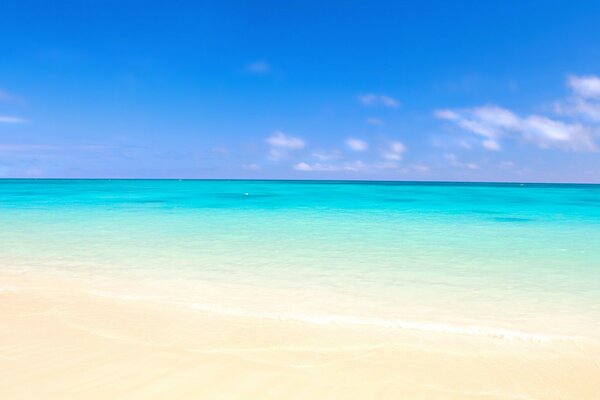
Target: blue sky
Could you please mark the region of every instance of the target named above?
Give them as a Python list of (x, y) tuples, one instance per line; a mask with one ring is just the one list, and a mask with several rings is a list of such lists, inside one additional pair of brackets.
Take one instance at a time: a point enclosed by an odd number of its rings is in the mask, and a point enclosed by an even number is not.
[(225, 178), (345, 179), (600, 182), (600, 2), (596, 1), (259, 1), (185, 2), (131, 1), (6, 1), (1, 4), (0, 26), (0, 177)]

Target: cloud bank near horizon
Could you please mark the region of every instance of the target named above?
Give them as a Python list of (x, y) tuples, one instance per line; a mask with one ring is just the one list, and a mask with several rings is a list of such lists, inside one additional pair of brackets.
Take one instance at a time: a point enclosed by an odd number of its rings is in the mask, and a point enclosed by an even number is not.
[[(440, 121), (438, 137), (445, 137), (443, 147), (433, 142), (426, 146), (416, 147), (406, 145), (407, 134), (383, 125), (379, 117), (366, 118), (368, 128), (362, 134), (342, 137), (332, 143), (330, 139), (321, 142), (301, 135), (293, 135), (281, 130), (275, 130), (264, 138), (265, 153), (254, 151), (251, 156), (233, 145), (219, 147), (218, 158), (231, 162), (233, 153), (244, 160), (238, 167), (250, 174), (261, 174), (269, 169), (316, 176), (320, 173), (338, 174), (342, 177), (384, 176), (402, 178), (406, 176), (428, 178), (435, 177), (435, 171), (451, 169), (474, 172), (492, 168), (501, 171), (515, 171), (520, 164), (511, 159), (512, 147), (533, 148), (527, 151), (554, 151), (570, 153), (597, 153), (600, 127), (600, 78), (593, 75), (569, 75), (565, 81), (568, 92), (564, 98), (554, 102), (552, 107), (543, 113), (522, 113), (494, 104), (486, 104), (463, 108), (442, 108), (433, 110), (432, 121)], [(0, 171), (7, 175), (12, 163), (26, 165), (35, 162), (39, 176), (43, 176), (43, 161), (52, 159), (55, 163), (58, 155), (77, 149), (91, 151), (88, 145), (67, 146), (58, 144), (14, 143), (0, 143), (0, 151), (5, 155)], [(396, 113), (400, 101), (384, 95), (358, 95), (360, 104), (365, 107), (382, 107)], [(24, 118), (0, 114), (0, 123), (7, 125), (25, 124), (30, 121)], [(95, 154), (115, 152), (118, 147), (110, 144), (94, 145)], [(486, 154), (505, 154), (501, 160), (489, 161)], [(456, 128), (444, 131), (448, 124)]]

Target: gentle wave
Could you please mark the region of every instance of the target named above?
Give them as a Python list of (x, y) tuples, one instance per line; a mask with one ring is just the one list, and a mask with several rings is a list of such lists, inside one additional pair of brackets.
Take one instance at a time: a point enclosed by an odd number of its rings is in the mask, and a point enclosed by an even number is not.
[[(190, 304), (177, 302), (166, 301), (166, 303), (187, 307), (197, 311), (234, 317), (262, 319), (306, 323), (316, 325), (338, 325), (376, 327), (459, 335), (475, 336), (509, 340), (518, 340), (528, 342), (546, 343), (559, 340), (575, 340), (576, 337), (553, 335), (485, 326), (464, 325), (396, 319), (389, 319), (337, 314), (308, 314), (296, 313), (274, 314), (252, 312), (226, 308), (214, 305), (195, 303)], [(159, 300), (155, 297), (143, 296), (130, 294), (99, 291), (88, 291), (91, 295), (123, 301)]]
[(477, 336), (509, 340), (519, 340), (523, 341), (545, 343), (558, 340), (574, 340), (576, 337), (552, 335), (483, 326), (465, 326), (433, 322), (426, 322), (396, 319), (373, 318), (348, 315), (292, 314), (274, 314), (256, 313), (230, 309), (225, 309), (220, 307), (196, 303), (188, 306), (194, 310), (230, 316), (298, 322), (319, 325), (343, 325), (366, 326), (390, 328), (437, 333)]

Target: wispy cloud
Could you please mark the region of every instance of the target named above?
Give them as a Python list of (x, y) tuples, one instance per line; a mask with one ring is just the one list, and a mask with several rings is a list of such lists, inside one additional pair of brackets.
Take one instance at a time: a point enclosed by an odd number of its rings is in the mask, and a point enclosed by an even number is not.
[[(567, 79), (567, 86), (571, 92), (564, 101), (555, 102), (555, 110), (561, 117), (534, 114), (523, 117), (510, 110), (494, 105), (487, 105), (463, 109), (444, 109), (435, 111), (435, 116), (440, 119), (451, 121), (466, 131), (482, 136), (481, 144), (485, 149), (497, 151), (501, 149), (501, 142), (505, 140), (516, 139), (536, 144), (539, 148), (555, 148), (576, 151), (597, 151), (597, 146), (594, 140), (594, 136), (599, 127), (595, 125), (600, 119), (600, 77), (590, 75), (586, 76), (571, 75)], [(563, 116), (570, 116), (568, 120)]]
[(14, 116), (0, 115), (0, 123), (15, 124), (19, 124), (28, 123), (29, 121), (23, 118)]
[(501, 149), (499, 144), (498, 141), (491, 139), (487, 139), (482, 142), (482, 146), (486, 149), (488, 150), (497, 151)]
[(359, 160), (357, 161), (348, 162), (336, 164), (332, 163), (314, 163), (300, 162), (292, 166), (293, 169), (297, 171), (311, 172), (315, 171), (322, 172), (333, 172), (346, 171), (353, 172), (365, 170), (367, 169), (367, 165), (362, 161)]
[(600, 77), (594, 76), (578, 76), (572, 75), (568, 77), (567, 83), (571, 91), (571, 95), (565, 102), (557, 102), (554, 107), (559, 114), (564, 114), (574, 116), (580, 116), (595, 121), (600, 121)]
[(572, 75), (568, 77), (568, 85), (573, 92), (577, 95), (583, 98), (587, 98), (592, 99), (600, 98), (600, 77), (594, 76), (580, 76)]
[(578, 115), (590, 119), (594, 121), (600, 121), (600, 101), (590, 101), (586, 99), (578, 98), (572, 98), (566, 104), (556, 103), (556, 110), (559, 114), (574, 115)]
[(390, 143), (388, 147), (381, 151), (381, 157), (386, 160), (394, 161), (398, 161), (402, 159), (404, 154), (407, 149), (405, 145), (402, 142), (396, 141)]
[(297, 137), (290, 136), (281, 131), (277, 131), (270, 135), (266, 140), (269, 145), (273, 147), (279, 148), (292, 149), (300, 149), (305, 147), (305, 142), (301, 139)]
[(435, 111), (434, 115), (438, 118), (451, 121), (463, 129), (476, 134), (484, 138), (481, 143), (483, 147), (489, 150), (497, 150), (501, 148), (500, 141), (506, 138), (515, 137), (537, 144), (540, 148), (548, 148), (552, 147), (583, 151), (590, 151), (596, 149), (590, 130), (579, 123), (566, 122), (539, 115), (531, 115), (523, 118), (511, 111), (494, 105), (487, 105), (472, 108), (453, 110), (447, 109)]
[(474, 170), (479, 169), (479, 165), (475, 163), (471, 162), (464, 162), (460, 161), (456, 155), (452, 153), (448, 153), (444, 155), (444, 159), (448, 161), (451, 166), (459, 168), (466, 168), (464, 169)]
[(263, 60), (257, 60), (247, 65), (247, 71), (254, 74), (265, 74), (270, 72), (271, 71), (271, 67), (269, 63)]
[(364, 151), (368, 149), (368, 144), (366, 141), (359, 139), (353, 138), (349, 138), (345, 140), (345, 144), (353, 151), (355, 151), (359, 152)]
[[(371, 172), (385, 170), (395, 170), (399, 171), (401, 166), (399, 162), (402, 158), (407, 149), (405, 145), (397, 140), (389, 143), (385, 149), (381, 151), (381, 158), (372, 160), (366, 162), (362, 160), (344, 161), (341, 157), (337, 158), (338, 152), (335, 157), (321, 157), (322, 153), (317, 155), (319, 162), (310, 163), (305, 161), (296, 163), (292, 167), (294, 170), (308, 172), (340, 172), (344, 171), (351, 172)], [(359, 139), (350, 138), (345, 141), (346, 145), (354, 151), (359, 152), (365, 151), (368, 147), (367, 143)], [(414, 168), (415, 171), (423, 172), (426, 168)]]
[(381, 94), (367, 93), (369, 94), (364, 94), (357, 96), (360, 103), (366, 106), (383, 106), (392, 108), (396, 108), (400, 106), (400, 102), (394, 98), (390, 96)]
[(270, 148), (270, 158), (277, 160), (285, 157), (288, 151), (298, 150), (305, 147), (305, 142), (301, 138), (295, 137), (288, 135), (281, 131), (275, 131), (271, 136), (267, 137), (266, 141)]
[(418, 164), (414, 165), (409, 168), (403, 168), (397, 160), (377, 160), (369, 162), (358, 160), (343, 162), (316, 162), (312, 163), (308, 162), (299, 162), (292, 165), (292, 168), (297, 171), (308, 172), (338, 172), (373, 173), (379, 171), (391, 171), (402, 172), (404, 173), (410, 170), (421, 172), (425, 172), (429, 171), (429, 167)]
[(315, 150), (311, 155), (315, 158), (321, 161), (327, 161), (339, 159), (342, 157), (341, 153), (337, 150), (329, 151), (319, 150)]

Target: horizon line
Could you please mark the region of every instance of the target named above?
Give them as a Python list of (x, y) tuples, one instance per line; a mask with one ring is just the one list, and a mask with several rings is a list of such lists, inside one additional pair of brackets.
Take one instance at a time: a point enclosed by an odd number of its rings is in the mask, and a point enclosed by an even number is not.
[(309, 179), (277, 178), (112, 178), (108, 177), (98, 178), (47, 177), (41, 178), (35, 177), (3, 177), (0, 181), (15, 180), (28, 180), (32, 181), (51, 180), (59, 180), (82, 181), (86, 180), (107, 181), (249, 181), (296, 182), (353, 183), (370, 182), (388, 183), (425, 184), (495, 184), (518, 185), (575, 185), (600, 186), (600, 182), (543, 182), (521, 181), (470, 181), (436, 180), (393, 180), (371, 179)]

